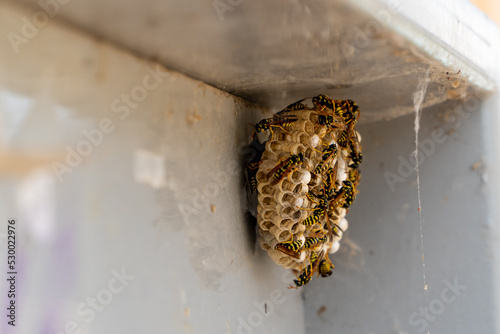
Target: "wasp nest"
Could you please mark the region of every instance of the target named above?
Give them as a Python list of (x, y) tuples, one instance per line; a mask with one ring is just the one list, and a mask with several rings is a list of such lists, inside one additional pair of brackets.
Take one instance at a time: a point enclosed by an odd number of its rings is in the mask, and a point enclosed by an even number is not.
[(266, 250), (274, 262), (286, 268), (297, 270), (301, 273), (295, 281), (295, 288), (306, 284), (317, 271), (325, 277), (330, 275), (333, 267), (328, 255), (337, 252), (343, 233), (349, 227), (345, 215), (355, 197), (359, 180), (358, 167), (362, 160), (359, 134), (354, 130), (359, 114), (359, 109), (352, 100), (333, 100), (324, 95), (314, 97), (301, 100), (285, 108), (271, 118), (262, 120), (255, 127), (254, 142), (265, 135), (265, 148), (260, 150), (247, 164), (247, 171), (250, 187), (258, 192), (257, 220), (259, 225), (261, 247)]

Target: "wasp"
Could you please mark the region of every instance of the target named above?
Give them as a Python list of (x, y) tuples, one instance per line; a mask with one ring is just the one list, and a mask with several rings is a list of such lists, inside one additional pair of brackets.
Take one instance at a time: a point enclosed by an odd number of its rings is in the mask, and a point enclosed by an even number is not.
[(308, 190), (310, 191), (306, 194), (306, 196), (309, 200), (313, 202), (318, 203), (315, 199), (316, 198), (320, 197), (319, 196), (313, 193), (312, 190)]
[(271, 185), (275, 185), (280, 182), (283, 178), (291, 173), (294, 168), (304, 162), (304, 157), (303, 153), (299, 153), (296, 155), (292, 155), (287, 159), (281, 162), (268, 173), (268, 177), (272, 174), (272, 180)]
[(345, 125), (346, 124), (348, 132), (349, 132), (350, 136), (355, 137), (357, 137), (354, 131), (354, 128), (356, 124), (359, 117), (360, 113), (358, 106), (351, 100), (344, 100), (342, 101), (337, 101), (339, 106), (341, 107), (339, 108), (344, 110), (341, 115), (344, 120)]
[[(330, 203), (338, 201), (340, 202), (341, 197), (339, 193), (342, 189), (337, 192), (336, 189), (337, 184), (335, 180), (335, 176), (337, 172), (337, 164), (334, 168), (329, 168), (326, 173), (327, 177), (324, 188), (319, 195), (310, 192), (306, 195), (310, 200), (317, 203), (317, 206), (313, 209), (313, 213), (300, 223), (309, 226), (318, 223), (322, 216), (325, 216), (326, 222), (324, 228), (328, 230), (328, 235), (331, 241), (334, 235), (338, 236), (339, 228), (335, 223), (332, 228), (328, 214), (336, 208), (336, 205), (331, 205)], [(314, 196), (319, 200), (317, 201), (312, 197)]]
[(353, 133), (353, 134), (349, 140), (349, 144), (351, 152), (349, 156), (355, 168), (358, 168), (361, 163), (362, 163), (363, 157), (361, 153), (361, 148), (356, 133)]
[(353, 189), (352, 192), (353, 192), (352, 196), (352, 200), (354, 200), (356, 194), (358, 193), (357, 188), (357, 187), (359, 184), (361, 176), (361, 174), (358, 168), (354, 167), (351, 163), (351, 165), (349, 165), (348, 177), (347, 178), (352, 184)]
[(304, 225), (309, 226), (316, 224), (314, 223), (319, 223), (319, 221), (324, 214), (327, 207), (327, 203), (323, 200), (325, 199), (320, 198), (319, 200), (320, 200), (319, 204), (312, 210), (313, 212), (307, 218), (300, 222)]
[[(323, 227), (328, 230), (329, 235), (331, 240), (333, 235), (338, 236), (338, 228), (336, 224), (332, 229), (330, 223), (330, 219), (329, 221), (327, 209), (330, 211), (329, 206), (329, 201), (325, 199), (321, 198), (319, 204), (314, 208), (312, 213), (305, 219), (301, 223), (306, 226), (311, 226), (317, 223), (320, 223), (320, 219), (325, 215), (327, 223)], [(325, 242), (329, 239), (321, 239), (322, 241), (320, 242)], [(319, 242), (321, 240), (316, 240)], [(309, 242), (313, 242), (312, 240)]]
[(303, 101), (307, 99), (308, 98), (304, 98), (289, 105), (277, 113), (275, 114), (279, 116), (286, 112), (298, 110), (302, 110), (306, 108), (307, 106), (306, 104), (302, 103)]
[(285, 128), (292, 127), (298, 119), (298, 117), (294, 115), (280, 116), (275, 115), (271, 118), (264, 119), (255, 125), (255, 130), (253, 134), (268, 130), (273, 134), (273, 128), (279, 128), (286, 132)]
[(355, 102), (351, 100), (336, 100), (334, 101), (335, 105), (335, 113), (338, 115), (343, 116), (344, 113), (350, 112), (355, 115), (356, 115), (356, 118), (359, 114), (359, 108)]
[[(318, 204), (312, 209), (312, 213), (305, 219), (301, 223), (306, 226), (310, 226), (318, 223), (328, 207), (328, 199), (326, 195), (326, 192), (328, 188), (328, 179), (326, 183), (325, 189), (322, 189), (319, 195), (315, 194), (311, 191), (308, 192), (306, 196), (309, 200)], [(332, 174), (333, 169), (329, 169), (327, 175)], [(333, 176), (328, 177), (332, 178)]]
[(312, 251), (309, 260), (310, 264), (304, 269), (300, 275), (299, 275), (297, 280), (294, 280), (295, 286), (295, 287), (291, 285), (287, 288), (292, 289), (290, 288), (296, 289), (308, 283), (312, 278), (318, 266), (318, 254), (314, 251)]
[(300, 260), (300, 255), (299, 250), (302, 246), (304, 240), (300, 239), (293, 241), (293, 237), (292, 235), (292, 239), (289, 241), (281, 243), (278, 243), (275, 247), (276, 250), (280, 251), (285, 254)]
[(335, 164), (335, 168), (329, 168), (326, 173), (325, 188), (324, 193), (326, 198), (331, 198), (333, 194), (334, 195), (336, 187), (338, 183), (336, 182), (335, 177), (337, 173), (337, 164)]
[(333, 239), (333, 235), (338, 236), (339, 236), (338, 231), (341, 229), (335, 224), (333, 224), (333, 228), (331, 222), (330, 223), (329, 212), (333, 210), (332, 209), (330, 205), (329, 207), (324, 209), (324, 213), (326, 222), (324, 225), (324, 228), (327, 229), (330, 240)]
[(325, 110), (323, 109), (328, 108), (332, 110), (335, 110), (334, 105), (335, 104), (333, 100), (328, 97), (328, 96), (322, 94), (312, 98), (312, 102), (316, 108), (320, 111)]
[[(360, 174), (359, 170), (356, 168), (350, 168), (349, 172), (348, 173), (348, 179), (353, 185), (355, 187), (359, 184)], [(350, 165), (349, 167), (351, 167)]]
[(327, 127), (333, 125), (336, 119), (331, 115), (327, 115), (322, 114), (318, 115), (318, 122), (320, 125), (327, 126)]
[[(347, 119), (353, 118), (357, 118), (359, 114), (359, 108), (354, 101), (350, 100), (333, 100), (325, 95), (321, 94), (312, 98), (312, 101), (315, 107), (321, 111), (327, 108), (332, 110), (335, 115), (343, 117), (347, 124)], [(349, 113), (353, 115), (346, 115)]]
[(352, 131), (357, 122), (357, 118), (355, 114), (353, 112), (349, 111), (345, 111), (342, 115), (344, 122), (350, 131)]
[(360, 164), (361, 164), (363, 160), (363, 156), (362, 156), (361, 152), (357, 152), (350, 155), (352, 162), (351, 166), (355, 168), (358, 168)]
[[(331, 233), (336, 236), (339, 237), (339, 233), (337, 232), (342, 231), (343, 233), (343, 231), (337, 224), (333, 224), (333, 228), (329, 227), (333, 230), (332, 231)], [(329, 220), (328, 223), (325, 224), (324, 228), (327, 229), (328, 229), (328, 225), (330, 224)]]
[[(324, 184), (324, 188), (320, 190), (320, 194), (316, 194), (311, 190), (305, 195), (310, 201), (315, 203), (319, 206), (322, 202), (327, 201), (330, 196), (335, 192), (334, 186), (338, 184), (335, 180), (335, 176), (337, 172), (337, 164), (335, 164), (335, 168), (329, 168), (326, 172), (326, 179), (322, 181)], [(318, 198), (319, 202), (316, 200)]]
[(319, 114), (318, 116), (317, 125), (315, 126), (315, 130), (320, 126), (325, 126), (327, 130), (322, 136), (323, 137), (333, 130), (334, 129), (338, 129), (342, 130), (346, 128), (345, 120), (341, 117), (323, 114)]
[(339, 205), (343, 208), (347, 209), (352, 203), (355, 197), (354, 191), (354, 187), (353, 183), (349, 180), (344, 180), (343, 183), (342, 187), (336, 192), (335, 197), (331, 202), (333, 203), (329, 206), (330, 211), (336, 209)]
[(311, 275), (312, 270), (312, 266), (310, 265), (308, 265), (302, 272), (298, 277), (297, 281), (296, 279), (295, 281), (294, 279), (295, 287), (291, 285), (287, 288), (292, 289), (296, 289), (306, 284), (311, 280), (313, 275)]
[(322, 259), (319, 264), (319, 274), (323, 277), (329, 277), (332, 273), (332, 269), (336, 268), (334, 266), (327, 257), (328, 260)]
[(337, 144), (342, 148), (347, 148), (349, 139), (349, 132), (348, 130), (344, 130), (338, 135), (337, 140)]
[(261, 160), (260, 160), (256, 162), (251, 162), (247, 164), (247, 175), (248, 183), (252, 192), (258, 191), (257, 190), (257, 185), (258, 183), (256, 175), (257, 175), (258, 169), (261, 163)]
[(318, 174), (324, 171), (327, 165), (327, 162), (336, 157), (337, 153), (337, 146), (333, 143), (323, 150), (322, 160), (319, 162), (314, 171), (314, 173)]
[(319, 245), (323, 243), (327, 242), (328, 239), (326, 235), (323, 235), (318, 233), (314, 233), (312, 237), (311, 236), (307, 238), (303, 245), (302, 249), (306, 250), (315, 248)]
[(350, 100), (334, 100), (333, 102), (334, 106), (333, 110), (335, 115), (340, 116), (343, 118), (346, 123), (351, 119), (353, 118), (357, 120), (357, 118), (359, 114), (359, 108), (354, 101)]
[(260, 143), (257, 138), (254, 138), (249, 148), (250, 152), (252, 153), (248, 160), (246, 164), (246, 170), (247, 180), (251, 191), (257, 191), (257, 180), (256, 176), (261, 163), (262, 155), (265, 149), (265, 145)]

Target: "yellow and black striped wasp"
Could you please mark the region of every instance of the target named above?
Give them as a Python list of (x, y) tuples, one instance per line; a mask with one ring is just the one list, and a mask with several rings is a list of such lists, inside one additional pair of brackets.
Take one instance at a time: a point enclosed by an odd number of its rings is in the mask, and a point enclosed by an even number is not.
[(309, 98), (305, 98), (291, 104), (284, 108), (275, 115), (281, 116), (281, 115), (286, 112), (302, 110), (308, 107), (307, 106), (307, 105), (303, 103), (302, 102)]
[[(336, 190), (337, 185), (335, 181), (335, 176), (337, 172), (337, 166), (334, 168), (329, 168), (326, 173), (327, 177), (325, 181), (325, 185), (320, 194), (314, 194), (313, 192), (309, 192), (306, 196), (313, 202), (318, 203), (312, 210), (312, 214), (300, 223), (309, 226), (319, 222), (324, 215), (326, 222), (324, 227), (328, 230), (329, 241), (333, 239), (333, 235), (338, 235), (339, 228), (335, 224), (331, 224), (329, 217), (331, 213), (336, 207), (332, 205), (332, 202), (338, 201), (337, 196), (340, 200), (341, 197)], [(341, 188), (339, 192), (343, 189)]]
[(351, 166), (354, 168), (358, 168), (360, 164), (361, 164), (363, 160), (363, 156), (362, 156), (361, 152), (357, 151), (358, 152), (354, 151), (353, 152), (349, 157), (350, 157), (352, 162)]
[(273, 128), (279, 128), (286, 132), (285, 128), (289, 128), (293, 126), (298, 119), (297, 115), (291, 115), (281, 116), (275, 115), (271, 118), (263, 119), (254, 126), (255, 128), (254, 134), (262, 132), (268, 130), (272, 133), (270, 134), (273, 135)]
[(347, 128), (343, 118), (338, 116), (326, 114), (319, 113), (318, 115), (317, 124), (315, 127), (315, 131), (318, 127), (322, 126), (326, 127), (327, 131), (322, 135), (322, 137), (326, 136), (328, 133), (335, 129), (339, 130), (343, 130)]
[(337, 144), (342, 148), (347, 148), (349, 142), (350, 134), (349, 130), (346, 129), (341, 132), (340, 133), (337, 138)]
[(328, 239), (328, 237), (324, 234), (320, 232), (316, 231), (310, 233), (301, 249), (305, 250), (314, 249), (320, 245), (326, 243)]
[[(312, 209), (312, 213), (305, 219), (302, 221), (300, 223), (306, 226), (311, 226), (319, 222), (321, 218), (324, 214), (327, 207), (327, 202), (325, 201), (323, 196), (319, 196), (310, 192), (306, 195), (311, 201), (312, 201), (316, 203), (317, 205)], [(317, 200), (312, 198), (316, 197), (318, 199)], [(310, 209), (305, 209), (308, 210)]]
[(352, 132), (357, 122), (357, 115), (350, 111), (347, 111), (342, 114), (342, 116), (343, 120), (349, 131)]
[(353, 164), (352, 164), (348, 166), (348, 178), (347, 178), (352, 184), (353, 191), (352, 189), (353, 195), (352, 194), (353, 200), (353, 201), (358, 192), (357, 188), (359, 184), (361, 176), (361, 174), (358, 168)]
[(258, 169), (261, 163), (261, 160), (260, 160), (253, 162), (249, 162), (247, 165), (247, 178), (250, 189), (253, 192), (257, 191), (257, 184), (258, 186), (257, 175)]
[(357, 135), (354, 129), (360, 114), (359, 109), (355, 102), (351, 100), (335, 100), (336, 110), (336, 114), (342, 117), (347, 128), (347, 129), (340, 133), (337, 139), (337, 143), (343, 148), (347, 148), (351, 141), (357, 140)]
[(318, 124), (320, 125), (327, 126), (327, 127), (332, 125), (335, 123), (336, 119), (331, 115), (319, 114), (318, 117)]
[(311, 280), (314, 275), (314, 273), (318, 271), (318, 275), (320, 275), (323, 277), (327, 277), (331, 275), (334, 267), (324, 250), (319, 253), (312, 251), (309, 259), (309, 264), (302, 272), (298, 277), (297, 280), (294, 280), (295, 286), (291, 285), (287, 288), (292, 289), (297, 289), (302, 286), (306, 284)]
[(292, 155), (280, 163), (268, 172), (268, 178), (272, 178), (271, 185), (275, 185), (279, 183), (284, 177), (289, 175), (293, 170), (295, 168), (304, 162), (304, 157), (303, 153), (299, 153), (296, 155)]
[(363, 157), (361, 153), (361, 146), (358, 140), (358, 135), (354, 132), (350, 138), (349, 141), (349, 147), (351, 152), (349, 156), (352, 162), (352, 166), (353, 164), (355, 168), (358, 168), (361, 163), (362, 163), (363, 159)]
[[(331, 108), (334, 110), (335, 114), (343, 117), (346, 121), (347, 123), (347, 119), (353, 117), (357, 119), (359, 116), (359, 108), (355, 102), (351, 100), (335, 100), (333, 101), (335, 108)], [(349, 113), (351, 114), (353, 115), (349, 115)]]
[(294, 241), (292, 236), (290, 241), (279, 243), (275, 246), (275, 249), (285, 254), (300, 260), (300, 253), (299, 251), (302, 246), (304, 240), (300, 239)]
[(314, 169), (314, 173), (318, 174), (323, 172), (327, 167), (329, 162), (336, 157), (337, 153), (337, 147), (335, 143), (332, 143), (322, 151), (322, 159)]
[(333, 271), (331, 270), (335, 268), (328, 257), (327, 255), (325, 259), (320, 260), (319, 267), (319, 274), (323, 277), (327, 277), (331, 276), (332, 272)]
[(361, 175), (358, 169), (359, 168), (356, 168), (352, 165), (349, 166), (348, 177), (347, 179), (352, 183), (354, 188), (359, 184), (360, 179), (360, 175)]
[(327, 108), (332, 110), (333, 112), (335, 109), (335, 103), (332, 99), (327, 96), (323, 94), (318, 95), (312, 98), (312, 102), (316, 109), (320, 109), (317, 111), (322, 111)]
[(297, 280), (294, 280), (295, 286), (290, 285), (288, 288), (291, 289), (297, 289), (302, 286), (306, 284), (311, 280), (319, 265), (318, 256), (318, 254), (314, 251), (312, 251), (309, 258), (309, 263), (307, 267), (303, 269), (302, 273), (297, 277)]
[[(312, 98), (313, 103), (320, 113), (327, 109), (332, 109), (333, 115), (325, 114), (320, 114), (318, 118), (318, 123), (322, 125), (331, 126), (335, 120), (334, 116), (340, 116), (343, 120), (348, 129), (346, 131), (348, 133), (352, 132), (356, 123), (360, 113), (359, 108), (354, 101), (350, 100), (333, 100), (325, 95), (319, 95)], [(343, 143), (342, 139), (338, 146), (345, 147)], [(348, 137), (344, 133), (345, 139), (343, 140), (347, 141)]]
[(359, 115), (359, 108), (355, 102), (351, 100), (334, 100), (323, 94), (318, 95), (312, 98), (312, 102), (316, 109), (320, 112), (328, 108), (336, 115), (346, 118), (350, 118), (351, 116), (346, 114), (350, 112), (353, 114), (356, 119)]
[(342, 187), (337, 191), (329, 206), (329, 210), (334, 210), (339, 207), (339, 206), (343, 208), (348, 209), (350, 205), (351, 205), (355, 198), (354, 187), (353, 183), (348, 179), (343, 182)]
[(262, 155), (265, 149), (265, 144), (260, 143), (257, 137), (255, 137), (247, 150), (252, 154), (247, 158), (246, 169), (247, 182), (251, 191), (254, 192), (257, 190), (257, 180), (256, 176), (261, 163)]

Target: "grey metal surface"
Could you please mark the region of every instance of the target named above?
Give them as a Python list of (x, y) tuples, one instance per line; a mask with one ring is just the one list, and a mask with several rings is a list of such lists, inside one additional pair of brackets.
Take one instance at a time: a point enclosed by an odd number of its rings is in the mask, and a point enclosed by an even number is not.
[[(447, 104), (424, 111), (421, 123), (420, 139), (422, 154), (420, 168), (423, 230), (428, 300), (425, 300), (421, 254), (421, 245), (416, 176), (411, 156), (415, 148), (414, 115), (409, 115), (390, 122), (380, 122), (362, 126), (364, 162), (361, 168), (362, 177), (359, 194), (348, 215), (350, 224), (347, 242), (342, 243), (338, 255), (334, 257), (335, 270), (331, 280), (318, 279), (305, 289), (306, 333), (427, 333), (426, 323), (432, 333), (498, 333), (496, 321), (498, 302), (494, 292), (498, 285), (497, 261), (492, 259), (498, 248), (498, 221), (493, 218), (493, 207), (487, 201), (496, 191), (496, 184), (489, 173), (498, 173), (496, 165), (489, 165), (486, 147), (491, 139), (484, 136), (484, 122), (496, 119), (496, 109), (468, 110), (457, 104)], [(429, 306), (428, 319), (421, 311), (425, 306)], [(317, 315), (323, 305), (327, 309)]]
[[(248, 124), (262, 116), (261, 109), (208, 85), (142, 60), (59, 25), (52, 25), (17, 54), (12, 54), (5, 40), (0, 41), (0, 57), (10, 66), (0, 65), (0, 211), (1, 257), (5, 260), (7, 219), (17, 219), (18, 298), (16, 328), (6, 324), (4, 305), (0, 325), (1, 333), (143, 333), (277, 333), (283, 331), (298, 334), (304, 333), (302, 301), (299, 293), (286, 289), (293, 276), (273, 263), (256, 244), (255, 222), (245, 216), (246, 194), (243, 190), (242, 150), (252, 130)], [(17, 16), (25, 14), (3, 6), (0, 12), (0, 32), (8, 32)], [(8, 302), (6, 279), (0, 281), (2, 306)], [(121, 100), (124, 96), (133, 97), (129, 108)], [(6, 261), (2, 260), (0, 266), (3, 275), (7, 272)], [(11, 82), (24, 82), (22, 91)]]
[[(469, 3), (463, 0), (456, 3), (428, 1), (420, 2), (418, 8), (432, 8), (432, 16), (424, 10), (416, 10), (410, 1), (366, 1), (362, 0), (314, 1), (200, 1), (135, 1), (105, 0), (101, 1), (73, 1), (49, 8), (55, 19), (63, 19), (115, 44), (122, 46), (140, 55), (154, 59), (170, 68), (197, 78), (222, 90), (267, 107), (278, 109), (301, 98), (322, 92), (338, 99), (354, 99), (364, 111), (362, 122), (393, 118), (412, 111), (410, 97), (413, 89), (412, 82), (429, 67), (433, 67), (433, 78), (428, 91), (427, 106), (481, 91), (492, 90), (491, 72), (494, 62), (495, 28)], [(37, 11), (42, 10), (38, 0), (23, 0)], [(448, 29), (442, 29), (434, 23), (436, 16), (443, 22), (449, 23)]]
[[(350, 58), (338, 53), (339, 42), (352, 40), (359, 26), (364, 28), (370, 20), (362, 1), (355, 2), (282, 2), (264, 5), (260, 2), (243, 2), (221, 21), (210, 2), (128, 2), (125, 6), (109, 0), (100, 2), (72, 2), (60, 6), (60, 12), (15, 54), (7, 39), (0, 39), (1, 185), (2, 235), (7, 217), (18, 217), (20, 226), (20, 313), (24, 317), (14, 333), (60, 332), (72, 321), (84, 332), (261, 333), (422, 333), (420, 308), (431, 305), (430, 333), (497, 333), (500, 266), (498, 212), (498, 95), (493, 96), (486, 105), (473, 107), (466, 118), (457, 113), (465, 96), (478, 101), (490, 84), (483, 71), (498, 79), (488, 60), (498, 55), (498, 44), (491, 35), (478, 35), (466, 41), (472, 45), (484, 38), (492, 46), (483, 66), (473, 54), (454, 54), (453, 40), (442, 38), (451, 50), (449, 59), (425, 56), (409, 39), (395, 34), (398, 18)], [(248, 124), (266, 116), (265, 107), (278, 108), (301, 97), (322, 92), (338, 98), (353, 98), (361, 105), (363, 124), (360, 128), (365, 157), (360, 193), (349, 214), (349, 233), (333, 260), (337, 268), (329, 279), (315, 279), (300, 293), (285, 289), (291, 278), (254, 245), (254, 226), (243, 210), (247, 204), (241, 176), (241, 149), (251, 132)], [(446, 141), (436, 143), (421, 165), (422, 211), (428, 286), (428, 301), (424, 299), (415, 177), (411, 170), (399, 173), (400, 156), (408, 161), (414, 144), (413, 115), (389, 121), (373, 121), (413, 112), (412, 97), (419, 76), (430, 67), (432, 76), (425, 104), (435, 106), (424, 111), (420, 135), (422, 146), (436, 128), (446, 130)], [(121, 45), (265, 106), (260, 108), (173, 71), (123, 120), (112, 106), (114, 100), (132, 92), (156, 66), (56, 22), (62, 18)], [(67, 149), (87, 140), (81, 130), (95, 129), (103, 118), (110, 118), (117, 127), (60, 181), (52, 163), (67, 159)], [(135, 278), (91, 321), (77, 312), (78, 305), (103, 293), (122, 267)], [(3, 34), (20, 31), (23, 17), (31, 17), (34, 13), (5, 1), (1, 1), (0, 28)], [(389, 171), (404, 179), (391, 189), (384, 173)], [(455, 295), (445, 288), (456, 280), (462, 286)], [(404, 2), (400, 17), (407, 16), (411, 7)], [(465, 15), (451, 11), (446, 19)], [(11, 328), (1, 322), (2, 333)], [(465, 3), (460, 10), (471, 10)]]

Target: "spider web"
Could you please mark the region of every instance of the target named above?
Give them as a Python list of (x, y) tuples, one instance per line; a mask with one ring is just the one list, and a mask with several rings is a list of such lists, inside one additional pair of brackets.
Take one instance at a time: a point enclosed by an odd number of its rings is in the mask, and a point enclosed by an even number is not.
[[(430, 69), (428, 69), (425, 74), (420, 77), (417, 84), (417, 88), (413, 95), (413, 103), (415, 111), (415, 120), (414, 124), (415, 138), (415, 149), (413, 153), (416, 162), (415, 166), (417, 182), (418, 208), (418, 213), (420, 230), (421, 256), (422, 263), (423, 285), (425, 301), (425, 308), (428, 304), (428, 293), (427, 286), (426, 269), (424, 251), (424, 243), (423, 228), (422, 215), (421, 194), (420, 181), (419, 158), (418, 156), (419, 152), (419, 135), (420, 125), (422, 106), (425, 96), (429, 79), (429, 75)], [(430, 326), (428, 322), (427, 333), (430, 334)]]

